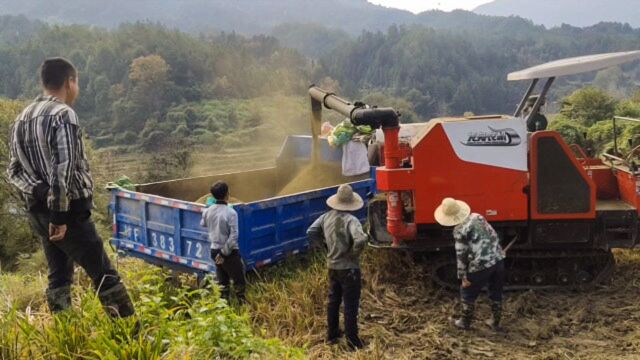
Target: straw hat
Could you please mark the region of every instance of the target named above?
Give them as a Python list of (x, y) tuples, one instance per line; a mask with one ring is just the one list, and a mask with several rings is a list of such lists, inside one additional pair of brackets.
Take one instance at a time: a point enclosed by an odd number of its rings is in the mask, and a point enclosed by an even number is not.
[(360, 209), (364, 206), (364, 202), (360, 195), (354, 192), (350, 185), (344, 184), (340, 186), (336, 194), (328, 198), (326, 202), (328, 206), (336, 210), (343, 211), (355, 211)]
[(455, 226), (461, 223), (469, 216), (471, 212), (470, 208), (468, 204), (462, 201), (456, 200), (452, 198), (445, 198), (440, 206), (435, 210), (434, 215), (436, 220), (440, 225), (445, 226)]

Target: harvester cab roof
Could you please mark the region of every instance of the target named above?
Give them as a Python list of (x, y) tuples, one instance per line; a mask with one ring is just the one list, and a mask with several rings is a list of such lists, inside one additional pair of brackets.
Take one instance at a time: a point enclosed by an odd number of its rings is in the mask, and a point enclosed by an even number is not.
[[(531, 83), (516, 110), (513, 116), (517, 117), (526, 116), (528, 121), (535, 115), (546, 100), (546, 96), (556, 77), (579, 74), (603, 69), (640, 59), (640, 50), (633, 51), (598, 54), (562, 59), (546, 63), (508, 74), (507, 78), (509, 81), (526, 80), (530, 80)], [(541, 79), (546, 79), (539, 95), (532, 95)], [(527, 109), (527, 113), (523, 115), (524, 109)]]

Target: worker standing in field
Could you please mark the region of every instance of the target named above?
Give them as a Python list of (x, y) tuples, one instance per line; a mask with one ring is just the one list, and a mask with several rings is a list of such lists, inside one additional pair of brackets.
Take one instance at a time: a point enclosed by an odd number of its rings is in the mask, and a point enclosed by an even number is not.
[(216, 263), (216, 275), (218, 283), (221, 287), (221, 296), (228, 301), (230, 300), (230, 283), (232, 280), (237, 300), (241, 303), (246, 303), (245, 292), (246, 282), (244, 265), (239, 252), (238, 233), (238, 216), (235, 210), (228, 205), (229, 193), (229, 188), (227, 184), (221, 180), (212, 185), (210, 191), (215, 200), (215, 204), (213, 204), (204, 211), (202, 215), (201, 225), (207, 227), (209, 239), (211, 242), (211, 259)]
[(331, 344), (336, 344), (342, 335), (339, 325), (339, 310), (341, 303), (344, 303), (344, 317), (345, 333), (348, 346), (352, 349), (359, 349), (365, 347), (358, 334), (358, 316), (361, 291), (361, 274), (359, 260), (368, 238), (360, 222), (351, 212), (359, 210), (364, 206), (364, 202), (358, 194), (353, 192), (351, 186), (345, 184), (340, 186), (336, 194), (327, 199), (327, 204), (332, 210), (320, 216), (310, 227), (306, 232), (311, 240), (324, 239), (328, 251), (327, 256), (327, 261), (329, 281), (329, 289), (327, 311), (327, 321), (328, 325), (327, 342)]
[(78, 72), (70, 62), (61, 58), (50, 58), (42, 64), (40, 72), (44, 93), (22, 111), (13, 125), (10, 135), (10, 162), (7, 172), (10, 182), (21, 190), (26, 199), (30, 221), (35, 231), (41, 236), (49, 271), (46, 294), (48, 306), (52, 312), (58, 312), (71, 307), (71, 286), (75, 262), (85, 270), (92, 280), (100, 300), (109, 314), (115, 317), (127, 317), (134, 314), (134, 308), (126, 290), (105, 252), (102, 242), (91, 219), (93, 187), (93, 181), (89, 168), (77, 115), (71, 106), (79, 95)]
[(498, 234), (482, 215), (475, 213), (471, 213), (470, 207), (465, 202), (446, 197), (435, 211), (435, 220), (444, 227), (453, 227), (453, 234), (457, 258), (457, 271), (461, 284), (460, 290), (462, 306), (461, 316), (457, 319), (452, 319), (453, 326), (463, 329), (469, 329), (473, 318), (475, 307), (475, 301), (484, 287), (488, 286), (490, 301), (491, 299), (492, 318), (486, 321), (487, 325), (497, 331), (501, 330), (500, 325), (502, 306), (504, 275), (504, 254), (499, 242)]

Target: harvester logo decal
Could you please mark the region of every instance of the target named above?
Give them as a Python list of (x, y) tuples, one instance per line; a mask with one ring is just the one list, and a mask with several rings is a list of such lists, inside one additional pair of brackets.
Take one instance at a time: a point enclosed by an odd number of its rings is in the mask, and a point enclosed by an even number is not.
[(489, 131), (484, 131), (470, 132), (467, 137), (467, 141), (462, 141), (461, 143), (467, 146), (518, 146), (521, 142), (521, 137), (513, 128), (497, 129), (488, 126)]

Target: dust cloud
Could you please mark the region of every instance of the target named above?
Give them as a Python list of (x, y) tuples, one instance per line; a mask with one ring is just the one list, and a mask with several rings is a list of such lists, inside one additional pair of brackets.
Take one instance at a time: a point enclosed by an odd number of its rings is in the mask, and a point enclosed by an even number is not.
[(313, 161), (302, 168), (290, 182), (284, 185), (277, 195), (280, 196), (288, 195), (315, 189), (330, 187), (349, 181), (356, 181), (342, 176), (340, 164), (326, 163), (317, 161)]
[[(283, 159), (276, 165), (276, 159), (287, 136), (294, 135), (312, 135), (312, 154), (320, 154), (319, 134), (321, 121), (335, 122), (342, 119), (332, 111), (322, 111), (321, 116), (312, 114), (309, 97), (305, 96), (295, 97), (275, 96), (250, 99), (251, 106), (259, 115), (263, 122), (258, 127), (236, 131), (222, 136), (215, 145), (199, 147), (194, 157), (194, 168), (193, 175), (207, 175), (208, 180), (224, 178), (215, 174), (235, 173), (233, 178), (223, 179), (228, 182), (235, 198), (232, 203), (250, 202), (338, 185), (342, 183), (360, 180), (365, 177), (342, 177), (340, 164), (320, 161), (316, 155), (304, 161)], [(186, 200), (206, 204), (210, 184), (199, 181), (190, 181), (186, 180), (175, 182), (170, 187), (192, 187)], [(253, 174), (243, 174), (247, 169), (272, 169), (272, 174), (260, 174), (259, 179)], [(179, 191), (181, 198), (185, 199), (186, 191)], [(164, 195), (173, 192), (168, 188)], [(253, 188), (260, 191), (249, 191)]]

